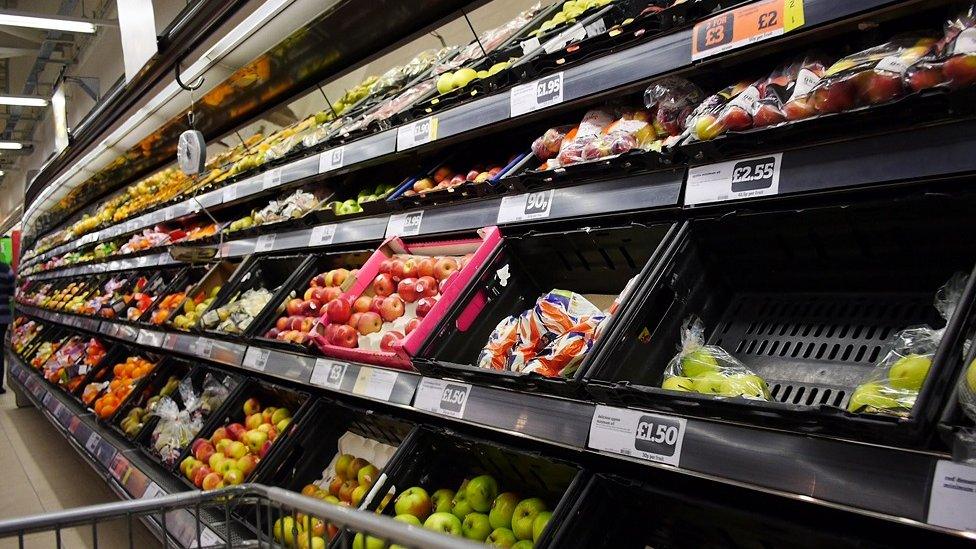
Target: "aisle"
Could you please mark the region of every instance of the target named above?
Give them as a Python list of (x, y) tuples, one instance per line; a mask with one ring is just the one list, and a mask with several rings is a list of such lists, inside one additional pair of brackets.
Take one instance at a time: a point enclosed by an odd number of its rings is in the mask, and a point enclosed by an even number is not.
[[(34, 407), (16, 408), (13, 392), (9, 390), (0, 397), (0, 493), (0, 518), (16, 517), (118, 500), (108, 487), (69, 445), (47, 420)], [(121, 520), (98, 526), (99, 547), (115, 548), (128, 547), (126, 523)], [(91, 528), (87, 527), (62, 532), (62, 547), (70, 548), (94, 547)], [(133, 521), (133, 547), (144, 548), (161, 546), (154, 537), (139, 521)], [(25, 548), (52, 548), (56, 546), (54, 534), (37, 534), (29, 537)], [(0, 549), (17, 548), (17, 538), (0, 539)]]

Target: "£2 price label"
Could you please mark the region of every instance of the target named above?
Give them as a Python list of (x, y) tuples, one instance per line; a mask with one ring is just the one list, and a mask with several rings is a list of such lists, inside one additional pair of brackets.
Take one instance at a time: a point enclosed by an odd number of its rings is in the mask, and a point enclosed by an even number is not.
[(692, 32), (692, 60), (698, 60), (724, 52), (784, 34), (804, 25), (803, 0), (763, 0), (720, 13), (695, 25)]
[(510, 108), (511, 118), (561, 103), (564, 97), (563, 92), (564, 73), (560, 72), (539, 79), (534, 82), (514, 87), (510, 93)]
[(685, 194), (685, 205), (693, 205), (775, 195), (779, 193), (779, 184), (782, 161), (782, 152), (759, 157), (729, 161), (691, 168), (689, 169)]
[(418, 385), (413, 407), (423, 410), (455, 418), (463, 418), (466, 407), (469, 399), (472, 386), (468, 384), (438, 379), (423, 377)]
[(606, 451), (649, 461), (679, 466), (681, 452), (686, 425), (686, 419), (647, 413), (636, 410), (624, 409), (597, 405), (591, 422), (588, 446), (593, 449)]

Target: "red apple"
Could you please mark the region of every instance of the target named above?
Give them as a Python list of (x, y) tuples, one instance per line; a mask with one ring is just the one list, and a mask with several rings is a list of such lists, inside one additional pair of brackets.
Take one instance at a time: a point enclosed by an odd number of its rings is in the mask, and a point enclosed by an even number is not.
[(394, 283), (394, 277), (389, 274), (378, 274), (373, 282), (373, 288), (376, 295), (383, 297), (389, 296), (393, 293), (395, 288)]
[(242, 436), (246, 433), (247, 429), (242, 424), (238, 423), (231, 423), (226, 426), (226, 430), (231, 438), (236, 441), (242, 441)]
[(919, 91), (937, 86), (943, 83), (944, 79), (942, 71), (937, 68), (924, 68), (915, 71), (909, 79), (909, 85), (913, 91)]
[(344, 299), (335, 299), (327, 303), (327, 312), (329, 323), (342, 324), (347, 322), (351, 316), (352, 310), (350, 303)]
[(287, 313), (292, 316), (299, 315), (300, 313), (303, 302), (303, 300), (297, 298), (293, 298), (287, 302), (286, 309)]
[(943, 73), (952, 86), (959, 87), (969, 85), (976, 82), (976, 55), (965, 54), (952, 57), (946, 61), (943, 67)]
[(387, 274), (391, 273), (393, 263), (391, 259), (386, 259), (381, 262), (379, 268), (379, 273), (383, 274)]
[(309, 286), (316, 287), (326, 287), (325, 278), (325, 273), (321, 273), (312, 278)]
[(275, 327), (280, 331), (284, 331), (290, 329), (290, 321), (288, 317), (284, 316), (277, 320)]
[(336, 333), (339, 325), (335, 324), (327, 324), (324, 329), (323, 335), (328, 343), (332, 344), (336, 344), (335, 339)]
[(347, 480), (341, 485), (339, 492), (339, 496), (340, 500), (347, 502), (351, 502), (352, 493), (358, 486), (358, 482), (353, 480)]
[(411, 278), (405, 278), (398, 283), (397, 289), (397, 293), (406, 303), (412, 303), (418, 299), (417, 283), (418, 283), (417, 279)]
[(436, 183), (440, 183), (454, 176), (454, 171), (450, 168), (446, 166), (441, 166), (434, 172), (433, 178)]
[(458, 272), (455, 272), (443, 280), (439, 284), (439, 290), (442, 294), (448, 286), (458, 277)]
[(208, 462), (210, 458), (216, 451), (214, 445), (209, 441), (205, 441), (201, 444), (199, 444), (194, 452), (194, 457), (202, 462)]
[(384, 299), (381, 309), (381, 316), (384, 321), (391, 322), (404, 315), (404, 304), (402, 299), (396, 295), (392, 295)]
[(866, 85), (863, 89), (859, 89), (858, 96), (861, 102), (871, 104), (878, 104), (886, 102), (901, 96), (904, 92), (900, 75), (883, 74), (872, 72), (870, 78), (866, 79)]
[(369, 311), (372, 302), (372, 298), (368, 296), (363, 295), (356, 299), (352, 307), (353, 311), (360, 313)]
[(405, 335), (408, 335), (419, 326), (420, 320), (417, 318), (413, 318), (407, 322), (405, 329)]
[(727, 129), (732, 131), (748, 129), (752, 126), (753, 122), (752, 118), (746, 110), (736, 106), (732, 106), (722, 117), (721, 122)]
[(467, 173), (466, 178), (465, 176), (466, 181), (473, 181), (477, 178), (480, 173), (480, 172), (476, 170), (472, 170)]
[(350, 273), (347, 269), (341, 268), (330, 271), (332, 276), (332, 286), (341, 286), (345, 281), (348, 277)]
[(358, 346), (358, 336), (355, 329), (347, 325), (337, 325), (332, 343), (335, 345), (348, 348), (354, 348)]
[(380, 346), (381, 350), (385, 351), (392, 352), (392, 345), (396, 342), (400, 340), (405, 336), (399, 332), (395, 331), (391, 331), (384, 334), (380, 342)]
[(851, 109), (855, 103), (855, 90), (853, 79), (841, 80), (826, 85), (817, 89), (813, 93), (813, 100), (816, 110), (821, 113), (833, 113)]
[(211, 442), (216, 445), (218, 443), (222, 440), (231, 439), (225, 427), (220, 427), (216, 429), (211, 437)]
[(318, 312), (318, 308), (317, 304), (313, 301), (302, 301), (300, 312), (301, 316), (315, 316)]
[(435, 263), (433, 276), (438, 280), (442, 280), (448, 277), (448, 276), (459, 269), (456, 259), (445, 257), (440, 259)]
[(279, 329), (275, 327), (276, 328), (272, 328), (266, 332), (265, 337), (269, 339), (277, 339), (279, 336), (281, 332)]
[(272, 445), (272, 441), (268, 440), (270, 441), (265, 442), (258, 454), (259, 458), (264, 458), (270, 449)]
[(446, 184), (449, 187), (454, 187), (463, 184), (465, 181), (465, 176), (461, 175), (462, 174), (457, 174), (449, 180)]
[(382, 309), (382, 305), (386, 298), (382, 297), (376, 297), (372, 300), (370, 308), (368, 312), (373, 312), (377, 314), (381, 314)]
[(335, 497), (339, 497), (340, 490), (345, 481), (342, 477), (337, 476), (330, 482), (328, 490), (329, 494)]
[(418, 263), (418, 276), (422, 277), (425, 276), (433, 276), (434, 269), (435, 263), (435, 259), (431, 258), (423, 258)]
[(303, 295), (303, 299), (306, 301), (309, 301), (313, 299), (314, 292), (314, 288), (309, 287), (311, 288), (306, 289), (306, 290)]
[(350, 317), (346, 324), (354, 328), (357, 328), (359, 320), (363, 313), (361, 312), (354, 312)]
[(213, 472), (211, 468), (207, 465), (203, 465), (198, 468), (193, 478), (193, 484), (199, 488), (202, 488), (204, 478)]
[(320, 306), (331, 301), (329, 289), (335, 289), (331, 288), (317, 287), (319, 288), (313, 288), (311, 294), (311, 300), (316, 302), (316, 304)]
[(759, 127), (767, 126), (780, 123), (785, 120), (784, 114), (777, 108), (767, 104), (762, 104), (753, 117), (753, 122), (754, 126)]
[(290, 319), (290, 324), (289, 328), (294, 331), (300, 331), (302, 327), (305, 317), (301, 316), (291, 316)]
[(416, 294), (420, 297), (434, 297), (439, 291), (438, 281), (433, 276), (424, 276), (417, 281), (416, 288)]
[(808, 118), (816, 114), (816, 111), (813, 103), (810, 98), (800, 98), (791, 101), (785, 104), (783, 109), (787, 119), (793, 121)]
[(491, 168), (488, 172), (489, 177), (494, 177), (499, 173), (502, 171), (502, 167), (498, 166), (496, 166)]
[(380, 331), (383, 321), (379, 314), (371, 311), (362, 314), (357, 327), (360, 334), (365, 335)]
[(416, 313), (419, 318), (424, 318), (430, 311), (437, 302), (437, 299), (432, 297), (425, 297), (417, 302), (417, 306)]

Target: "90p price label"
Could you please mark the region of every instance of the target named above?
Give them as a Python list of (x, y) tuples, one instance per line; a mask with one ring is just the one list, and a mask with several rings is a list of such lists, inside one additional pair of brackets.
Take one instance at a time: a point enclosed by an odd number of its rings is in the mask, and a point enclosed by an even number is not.
[(534, 82), (514, 87), (510, 93), (510, 106), (511, 118), (561, 103), (564, 97), (564, 73), (560, 72), (539, 79)]

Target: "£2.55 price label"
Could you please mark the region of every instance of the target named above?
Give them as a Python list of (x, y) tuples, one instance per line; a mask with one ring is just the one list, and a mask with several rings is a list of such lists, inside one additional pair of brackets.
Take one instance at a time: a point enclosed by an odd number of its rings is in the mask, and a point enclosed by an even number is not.
[(414, 402), (414, 407), (423, 410), (459, 419), (463, 417), (470, 394), (472, 385), (468, 384), (438, 379), (423, 377), (418, 385)]
[(695, 25), (692, 32), (692, 59), (696, 61), (714, 55), (784, 34), (804, 25), (803, 0), (764, 0), (759, 2), (755, 2), (716, 15)]
[(419, 234), (423, 217), (423, 211), (418, 211), (391, 215), (389, 219), (385, 235), (386, 239), (393, 236), (413, 236)]
[(510, 107), (511, 117), (515, 117), (563, 102), (563, 71), (540, 79), (534, 82), (514, 87), (510, 93)]
[(650, 461), (678, 466), (686, 427), (686, 420), (682, 418), (670, 417), (633, 410), (597, 405), (591, 422), (588, 446), (593, 449), (606, 451)]
[(437, 117), (428, 117), (399, 127), (397, 131), (397, 150), (400, 151), (428, 143), (437, 139), (438, 121)]
[(323, 358), (316, 359), (311, 375), (310, 380), (311, 384), (338, 390), (341, 388), (342, 381), (348, 365), (344, 363)]
[(551, 212), (554, 196), (554, 189), (551, 190), (503, 197), (498, 211), (497, 224), (508, 223), (548, 218)]
[(344, 146), (340, 146), (320, 153), (319, 158), (318, 173), (324, 173), (338, 169), (342, 167), (344, 163)]
[(690, 168), (688, 172), (687, 184), (685, 192), (685, 205), (692, 205), (774, 195), (778, 194), (782, 156), (782, 152), (760, 157), (730, 161)]

